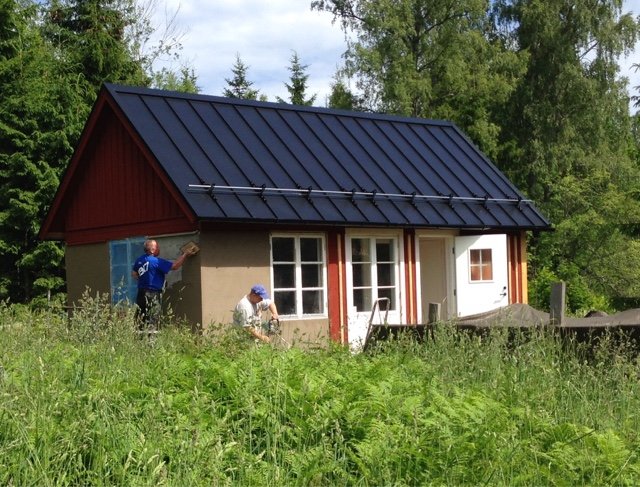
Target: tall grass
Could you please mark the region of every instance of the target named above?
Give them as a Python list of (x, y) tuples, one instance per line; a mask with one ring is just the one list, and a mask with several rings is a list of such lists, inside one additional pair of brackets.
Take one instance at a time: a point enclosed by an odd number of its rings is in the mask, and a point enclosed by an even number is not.
[(607, 336), (589, 347), (540, 330), (519, 334), (497, 329), (484, 336), (458, 332), (444, 324), (436, 329), (435, 339), (421, 344), (402, 339), (382, 344), (365, 353), (351, 354), (347, 349), (330, 345), (319, 350), (280, 350), (258, 345), (233, 333), (198, 336), (170, 321), (156, 340), (140, 339), (135, 333), (130, 310), (114, 310), (98, 296), (70, 318), (66, 314), (2, 305), (0, 312), (0, 485), (30, 486), (87, 485), (170, 485), (175, 486), (258, 485), (637, 485), (640, 481), (640, 468), (637, 412), (640, 408), (639, 367), (631, 344)]

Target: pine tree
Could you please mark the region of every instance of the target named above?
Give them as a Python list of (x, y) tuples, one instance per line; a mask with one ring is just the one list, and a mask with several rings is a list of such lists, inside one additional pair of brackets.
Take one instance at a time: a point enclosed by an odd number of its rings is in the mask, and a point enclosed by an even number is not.
[(127, 29), (138, 21), (136, 17), (135, 0), (53, 0), (46, 13), (43, 33), (56, 51), (58, 58), (68, 66), (70, 71), (82, 75), (82, 81), (86, 83), (90, 96), (94, 98), (102, 83), (107, 82), (123, 82), (136, 85), (148, 86), (151, 81), (131, 52), (126, 35)]
[(225, 78), (228, 87), (224, 89), (223, 96), (231, 98), (254, 100), (258, 99), (259, 91), (251, 88), (254, 83), (247, 79), (248, 66), (243, 63), (238, 53), (236, 56), (236, 60), (232, 68), (233, 78), (229, 79)]
[(58, 243), (38, 241), (37, 234), (47, 206), (55, 193), (64, 164), (71, 152), (73, 131), (79, 129), (79, 118), (85, 117), (89, 110), (83, 110), (83, 104), (74, 94), (68, 79), (60, 74), (55, 57), (43, 42), (37, 29), (37, 9), (32, 5), (23, 6), (17, 2), (0, 0), (0, 99), (0, 184), (3, 188), (0, 198), (0, 298), (15, 301), (30, 300), (34, 295), (61, 289), (64, 283), (62, 273), (62, 248)]
[(39, 241), (38, 233), (101, 85), (105, 81), (144, 85), (150, 80), (140, 60), (132, 58), (131, 39), (126, 32), (139, 19), (135, 14), (135, 0), (57, 0), (47, 3), (25, 0), (0, 0), (0, 184), (3, 190), (0, 194), (0, 300), (22, 302), (64, 291), (63, 247), (60, 243)]
[[(290, 80), (290, 84), (284, 83), (289, 93), (289, 103), (296, 105), (307, 106), (313, 105), (317, 96), (316, 93), (307, 99), (306, 96), (307, 82), (309, 77), (306, 73), (307, 65), (302, 65), (297, 53), (294, 51), (290, 60), (290, 65), (288, 69), (291, 73)], [(280, 97), (277, 97), (277, 101), (281, 103), (288, 103)]]

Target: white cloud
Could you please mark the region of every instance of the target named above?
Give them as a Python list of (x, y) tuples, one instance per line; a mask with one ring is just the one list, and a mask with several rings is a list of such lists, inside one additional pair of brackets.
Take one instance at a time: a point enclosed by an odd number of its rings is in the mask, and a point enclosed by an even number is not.
[[(307, 95), (317, 94), (316, 104), (324, 106), (335, 73), (341, 62), (341, 57), (346, 48), (343, 33), (338, 24), (333, 24), (331, 15), (326, 12), (310, 11), (311, 0), (165, 0), (166, 9), (169, 13), (177, 11), (177, 27), (183, 32), (181, 57), (193, 67), (203, 94), (221, 95), (227, 84), (224, 78), (232, 78), (231, 70), (238, 54), (248, 67), (248, 79), (254, 83), (253, 87), (273, 101), (278, 97), (289, 99), (284, 83), (290, 80), (289, 68), (291, 55), (295, 50), (303, 64), (309, 65), (306, 72), (309, 76)], [(621, 60), (620, 74), (629, 78), (631, 94), (639, 94), (633, 87), (640, 85), (640, 71), (636, 72), (630, 66), (635, 63), (640, 63), (640, 58), (637, 51)], [(623, 0), (623, 12), (632, 11), (635, 17), (640, 16), (640, 0)], [(163, 12), (159, 12), (156, 23), (161, 26), (164, 21)]]
[[(225, 78), (232, 78), (231, 70), (238, 54), (248, 69), (247, 77), (259, 91), (273, 101), (278, 96), (289, 99), (284, 83), (290, 80), (289, 68), (291, 55), (296, 52), (302, 64), (308, 65), (306, 72), (309, 76), (307, 92), (308, 96), (318, 94), (316, 104), (323, 105), (342, 55), (346, 47), (343, 35), (338, 25), (332, 25), (332, 16), (325, 12), (311, 11), (310, 0), (217, 0), (213, 1), (195, 0), (181, 3), (176, 0), (166, 0), (167, 8), (170, 13), (180, 6), (177, 16), (178, 28), (185, 33), (181, 41), (183, 48), (181, 55), (194, 69), (202, 93), (220, 96), (227, 85)], [(163, 24), (164, 20), (157, 20), (157, 25)]]

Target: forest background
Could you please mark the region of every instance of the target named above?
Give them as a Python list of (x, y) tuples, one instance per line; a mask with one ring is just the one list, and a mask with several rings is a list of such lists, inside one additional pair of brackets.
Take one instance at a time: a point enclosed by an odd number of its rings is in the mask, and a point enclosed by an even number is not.
[[(560, 280), (567, 282), (568, 309), (575, 314), (591, 309), (610, 311), (640, 306), (640, 114), (640, 87), (631, 87), (631, 101), (626, 79), (620, 73), (620, 59), (633, 51), (639, 38), (640, 18), (623, 12), (622, 0), (314, 0), (308, 8), (329, 13), (348, 35), (345, 53), (336, 72), (326, 106), (454, 121), (552, 222), (556, 231), (529, 236), (530, 304), (544, 310), (548, 305), (549, 283)], [(39, 230), (102, 83), (107, 82), (198, 92), (198, 75), (185, 64), (157, 69), (155, 61), (162, 56), (180, 57), (180, 35), (168, 28), (159, 33), (152, 23), (152, 13), (160, 6), (156, 0), (0, 0), (0, 215), (0, 301), (40, 303), (65, 296), (63, 244), (37, 239)], [(306, 105), (316, 104), (315, 95), (307, 93), (307, 67), (294, 51), (289, 65), (290, 80), (283, 80), (290, 97), (273, 101)], [(239, 53), (222, 93), (207, 94), (267, 100), (268, 95), (255, 89)]]

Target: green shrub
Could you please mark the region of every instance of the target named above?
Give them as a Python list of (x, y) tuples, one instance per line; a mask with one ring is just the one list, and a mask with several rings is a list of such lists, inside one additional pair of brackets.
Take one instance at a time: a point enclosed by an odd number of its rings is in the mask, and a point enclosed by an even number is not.
[(563, 340), (543, 329), (515, 333), (497, 329), (482, 335), (460, 332), (445, 323), (437, 326), (433, 338), (420, 344), (405, 338), (382, 344), (365, 353), (353, 354), (345, 347), (281, 350), (255, 344), (229, 327), (212, 336), (195, 335), (179, 323), (168, 321), (155, 339), (137, 336), (130, 310), (114, 309), (98, 296), (71, 317), (56, 312), (0, 305), (0, 485), (319, 485), (636, 485), (640, 480), (638, 442), (640, 395), (635, 344), (612, 335), (601, 336), (591, 345)]

